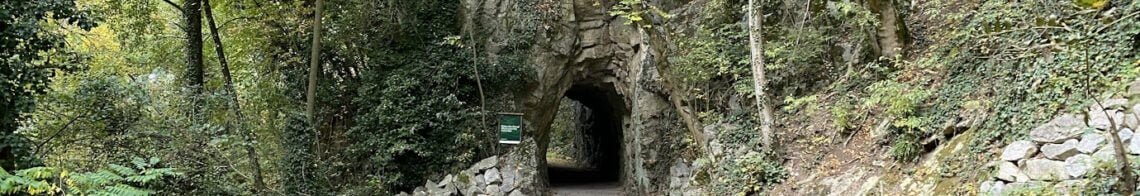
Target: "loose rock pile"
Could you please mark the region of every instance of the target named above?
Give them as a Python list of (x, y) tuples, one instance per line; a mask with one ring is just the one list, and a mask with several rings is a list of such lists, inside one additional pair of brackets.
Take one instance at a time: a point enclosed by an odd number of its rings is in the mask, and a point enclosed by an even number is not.
[(447, 175), (437, 182), (428, 180), (424, 186), (418, 187), (411, 193), (401, 193), (397, 195), (405, 196), (409, 195), (420, 196), (424, 195), (443, 196), (458, 195), (473, 196), (477, 195), (500, 196), (524, 196), (535, 191), (532, 185), (535, 179), (533, 154), (533, 142), (523, 141), (523, 144), (532, 144), (516, 146), (515, 151), (508, 153), (502, 157), (494, 156), (479, 161), (469, 168), (462, 171), (457, 174)]
[(1129, 101), (1125, 99), (1109, 99), (1096, 106), (1089, 108), (1087, 118), (1083, 115), (1063, 114), (1031, 130), (1028, 140), (1015, 141), (1005, 146), (995, 165), (997, 169), (993, 180), (982, 182), (979, 192), (994, 195), (1003, 195), (1012, 191), (1022, 189), (1053, 189), (1058, 193), (1065, 195), (1077, 195), (1089, 182), (1087, 178), (1097, 163), (1116, 161), (1112, 138), (1105, 137), (1112, 133), (1112, 122), (1115, 122), (1118, 134), (1130, 158), (1140, 153), (1140, 136), (1136, 136), (1131, 128), (1140, 124), (1137, 119), (1139, 113), (1131, 111), (1140, 111), (1140, 104), (1133, 105), (1130, 110), (1124, 110)]

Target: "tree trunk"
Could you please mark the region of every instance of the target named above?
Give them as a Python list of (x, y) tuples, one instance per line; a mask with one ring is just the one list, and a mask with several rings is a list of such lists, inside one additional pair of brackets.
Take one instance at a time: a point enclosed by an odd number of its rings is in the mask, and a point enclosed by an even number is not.
[(201, 0), (184, 0), (182, 8), (185, 25), (183, 29), (186, 35), (185, 41), (186, 46), (184, 51), (186, 56), (186, 85), (191, 89), (192, 111), (191, 115), (195, 123), (200, 123), (205, 120), (202, 114), (205, 103), (203, 87), (204, 83), (204, 70), (203, 65), (201, 21)]
[(319, 70), (321, 26), (322, 10), (322, 0), (316, 0), (314, 21), (314, 32), (312, 41), (310, 65), (308, 76), (308, 86), (306, 95), (307, 99), (306, 112), (311, 121), (310, 124), (315, 127), (316, 116), (315, 111), (315, 95), (318, 71)]
[(761, 141), (765, 148), (772, 147), (774, 138), (773, 127), (773, 121), (771, 107), (767, 100), (766, 88), (767, 82), (765, 76), (765, 68), (762, 43), (763, 43), (762, 25), (763, 19), (763, 14), (755, 10), (760, 6), (756, 4), (754, 0), (749, 0), (748, 5), (747, 12), (749, 32), (749, 42), (751, 61), (751, 66), (753, 77), (754, 92), (753, 94), (756, 101), (756, 106), (759, 113), (760, 123)]
[(691, 107), (685, 104), (686, 97), (681, 94), (685, 92), (682, 88), (668, 73), (673, 73), (666, 54), (668, 49), (669, 41), (668, 36), (665, 29), (660, 29), (646, 28), (645, 31), (651, 46), (658, 46), (664, 48), (652, 57), (658, 69), (661, 76), (661, 81), (664, 85), (668, 95), (667, 99), (671, 104), (695, 141), (697, 151), (701, 152), (705, 152), (706, 143), (707, 141), (702, 129), (700, 120), (694, 115)]
[[(673, 73), (672, 68), (667, 55), (670, 41), (668, 37), (667, 30), (650, 22), (644, 25), (652, 27), (643, 29), (648, 40), (650, 46), (656, 46), (662, 49), (656, 53), (651, 53), (654, 62), (659, 70), (661, 81), (664, 85), (668, 95), (667, 99), (671, 104), (695, 141), (697, 151), (704, 153), (707, 141), (703, 131), (701, 123), (690, 106), (685, 104), (687, 98), (681, 94), (685, 92), (680, 83), (675, 81), (669, 73)], [(650, 19), (644, 21), (664, 21), (657, 14), (646, 14)], [(642, 24), (637, 25), (642, 27)]]
[[(236, 117), (236, 121), (240, 124), (245, 121), (244, 116), (241, 111), (240, 104), (229, 67), (225, 52), (215, 20), (213, 15), (212, 8), (208, 0), (202, 0), (208, 24), (214, 44), (216, 53), (225, 82), (225, 87), (228, 92), (230, 99), (230, 105)], [(251, 130), (241, 133), (245, 139), (247, 144), (243, 145), (250, 161), (254, 174), (253, 176), (255, 185), (253, 192), (256, 195), (265, 190), (265, 183), (263, 179), (263, 174), (261, 170), (259, 157), (257, 154), (255, 146), (257, 140), (256, 134)], [(233, 128), (232, 123), (228, 123), (232, 131)], [(236, 127), (245, 127), (240, 125)]]
[(486, 106), (484, 90), (481, 83), (481, 76), (478, 65), (479, 61), (479, 56), (477, 50), (477, 46), (473, 30), (467, 32), (470, 43), (469, 47), (472, 57), (472, 64), (476, 83), (480, 99), (480, 118), (479, 120), (481, 128), (478, 129), (481, 134), (483, 130), (488, 130), (488, 135), (490, 140), (491, 151), (497, 154), (499, 153), (498, 148), (498, 131), (489, 130), (486, 123), (487, 117)]
[(871, 11), (879, 16), (880, 22), (880, 26), (877, 34), (879, 49), (881, 56), (888, 59), (894, 59), (904, 51), (907, 40), (906, 29), (905, 24), (897, 10), (894, 0), (868, 0), (867, 3)]
[[(1108, 137), (1111, 139), (1114, 150), (1114, 157), (1119, 162), (1115, 166), (1119, 173), (1120, 180), (1118, 181), (1119, 191), (1125, 195), (1133, 195), (1136, 187), (1136, 179), (1133, 175), (1129, 160), (1127, 157), (1125, 150), (1127, 149), (1119, 135), (1120, 129), (1115, 121), (1108, 112), (1107, 110), (1101, 109), (1099, 110), (1107, 117), (1110, 124)], [(1097, 107), (1104, 108), (1103, 104), (1096, 100)]]

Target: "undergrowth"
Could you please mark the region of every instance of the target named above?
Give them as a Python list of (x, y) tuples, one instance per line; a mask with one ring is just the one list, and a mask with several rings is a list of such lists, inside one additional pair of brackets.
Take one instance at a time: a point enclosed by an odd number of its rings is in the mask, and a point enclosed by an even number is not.
[[(1135, 18), (1140, 3), (1133, 2), (1097, 9), (1079, 6), (1067, 1), (1023, 2), (1014, 7), (1002, 2), (981, 2), (933, 1), (921, 13), (939, 18), (936, 22), (952, 28), (930, 32), (922, 42), (928, 46), (912, 59), (898, 62), (889, 79), (876, 82), (866, 89), (868, 94), (862, 99), (897, 119), (892, 123), (892, 155), (900, 160), (912, 160), (922, 152), (918, 142), (933, 136), (934, 130), (942, 130), (946, 125), (979, 116), (985, 117), (975, 128), (980, 131), (970, 144), (971, 153), (982, 152), (1009, 141), (1025, 137), (1029, 130), (1056, 115), (1074, 108), (1104, 92), (1118, 90), (1137, 76), (1140, 71), (1140, 62), (1136, 55), (1135, 37), (1140, 31), (1140, 22), (1125, 17)], [(969, 12), (944, 12), (959, 10), (977, 10)], [(839, 115), (848, 113), (837, 109)]]

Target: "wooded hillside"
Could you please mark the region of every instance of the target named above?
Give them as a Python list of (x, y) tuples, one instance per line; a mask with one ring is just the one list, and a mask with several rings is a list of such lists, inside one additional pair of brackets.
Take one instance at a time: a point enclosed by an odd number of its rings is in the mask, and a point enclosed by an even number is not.
[[(547, 166), (568, 162), (607, 173), (625, 195), (793, 195), (817, 194), (948, 195), (992, 193), (1017, 194), (1128, 194), (1136, 189), (1137, 150), (1111, 150), (1114, 160), (1089, 164), (1088, 175), (1023, 181), (1002, 173), (1011, 167), (1020, 172), (1037, 168), (1021, 162), (1069, 139), (1102, 138), (1092, 148), (1129, 149), (1133, 127), (1140, 66), (1140, 1), (1112, 0), (1035, 1), (767, 0), (428, 0), (12, 0), (0, 2), (0, 195), (393, 195), (439, 184), (486, 158), (531, 152), (536, 179), (521, 194), (542, 195), (557, 193)], [(523, 145), (500, 144), (499, 113), (523, 113)], [(1073, 128), (1057, 141), (1034, 140), (1045, 126)], [(1002, 152), (1031, 139), (1032, 152), (1011, 161)], [(1077, 190), (1053, 188), (1080, 180)], [(459, 187), (444, 195), (472, 194)], [(1075, 115), (1064, 127), (1054, 119)], [(1100, 119), (1112, 120), (1111, 126), (1093, 125)], [(1041, 154), (1061, 163), (1066, 159)]]

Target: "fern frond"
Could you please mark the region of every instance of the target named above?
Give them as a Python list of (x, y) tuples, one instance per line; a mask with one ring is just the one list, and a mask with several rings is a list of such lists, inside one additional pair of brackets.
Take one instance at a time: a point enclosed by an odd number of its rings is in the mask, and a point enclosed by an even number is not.
[(53, 177), (56, 172), (56, 168), (46, 167), (34, 167), (26, 169), (17, 171), (17, 176), (21, 176), (32, 179), (44, 179), (48, 178)]
[(117, 185), (108, 186), (104, 187), (104, 190), (100, 191), (100, 193), (94, 195), (107, 195), (128, 196), (147, 196), (153, 194), (153, 191), (142, 189), (127, 185), (121, 184), (115, 184)]
[(135, 167), (139, 169), (143, 169), (146, 168), (150, 166), (146, 161), (141, 158), (137, 157), (136, 157), (132, 159), (131, 163), (134, 164)]
[(136, 170), (132, 168), (120, 165), (114, 164), (109, 164), (109, 168), (121, 176), (129, 176), (136, 175), (138, 174), (137, 170)]

